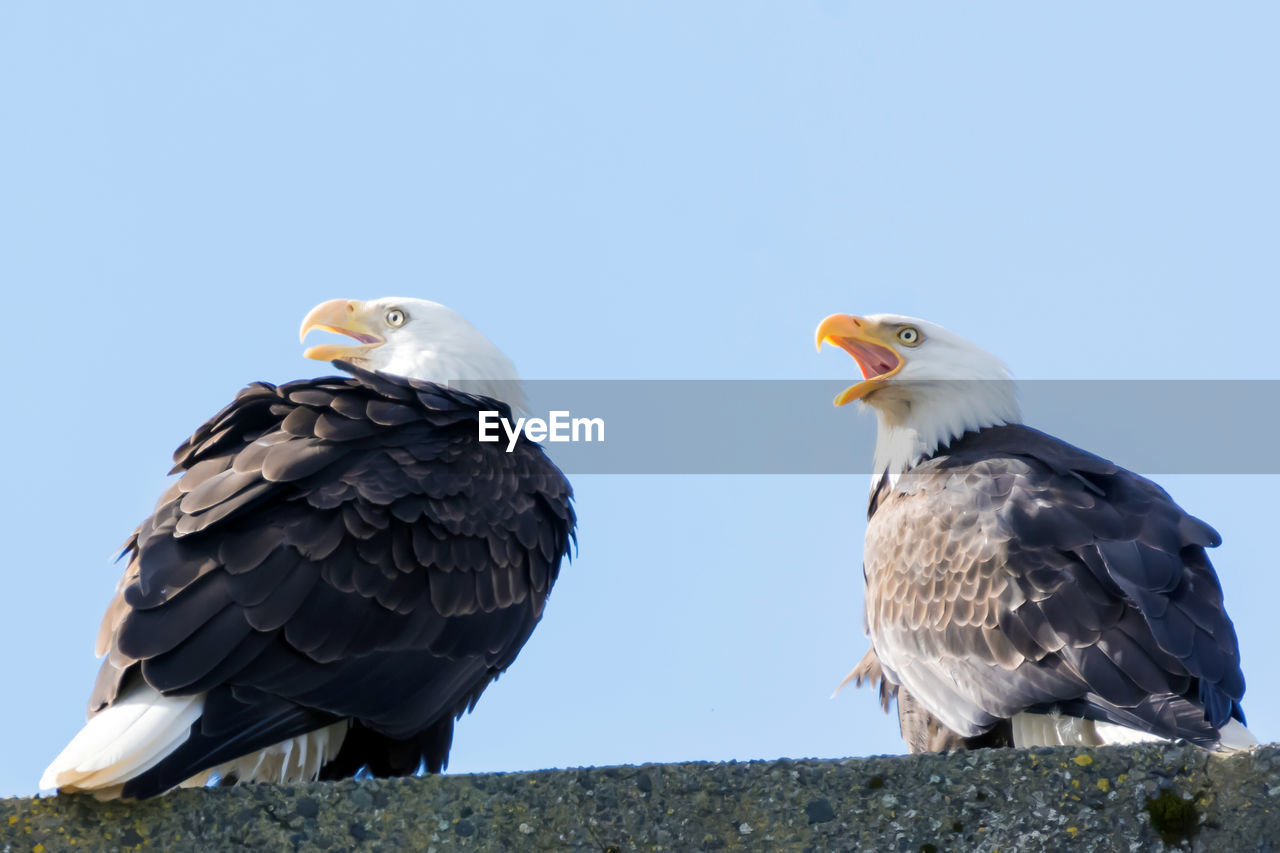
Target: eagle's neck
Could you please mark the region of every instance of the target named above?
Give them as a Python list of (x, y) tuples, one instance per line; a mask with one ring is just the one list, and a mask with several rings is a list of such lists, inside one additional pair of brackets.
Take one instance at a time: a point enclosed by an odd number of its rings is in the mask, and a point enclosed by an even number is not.
[(527, 412), (528, 404), (525, 389), (512, 362), (477, 332), (463, 340), (446, 338), (416, 347), (404, 347), (394, 353), (381, 369), (386, 373), (452, 387), (468, 393), (493, 398), (506, 403), (519, 412)]
[(996, 380), (975, 380), (917, 381), (886, 386), (866, 398), (876, 411), (878, 426), (874, 460), (873, 487), (886, 473), (894, 484), (901, 474), (966, 432), (992, 426), (1022, 422), (1012, 380)]

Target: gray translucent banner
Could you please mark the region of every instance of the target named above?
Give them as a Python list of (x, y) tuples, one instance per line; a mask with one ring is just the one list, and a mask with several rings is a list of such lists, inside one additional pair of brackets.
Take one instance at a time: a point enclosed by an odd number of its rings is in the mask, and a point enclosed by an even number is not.
[[(836, 409), (831, 399), (850, 382), (817, 380), (721, 381), (639, 380), (526, 381), (527, 416), (548, 420), (558, 411), (559, 437), (572, 437), (572, 418), (603, 421), (603, 442), (596, 424), (578, 423), (578, 441), (540, 441), (567, 474), (869, 474), (876, 433), (876, 415), (860, 402)], [(1275, 448), (1280, 414), (1280, 381), (1052, 380), (1015, 383), (1025, 423), (1143, 474), (1280, 474), (1280, 453)], [(505, 448), (507, 437), (496, 423), (492, 430)]]

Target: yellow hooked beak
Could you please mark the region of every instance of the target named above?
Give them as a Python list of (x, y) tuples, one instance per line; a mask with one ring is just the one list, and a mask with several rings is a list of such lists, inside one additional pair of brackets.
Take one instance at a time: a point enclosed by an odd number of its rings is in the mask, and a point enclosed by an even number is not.
[(305, 316), (300, 329), (300, 342), (304, 340), (309, 331), (317, 329), (349, 336), (359, 341), (360, 345), (347, 345), (327, 344), (310, 347), (303, 352), (304, 357), (323, 361), (348, 360), (361, 357), (385, 343), (385, 339), (375, 328), (378, 319), (371, 317), (364, 303), (357, 300), (334, 299), (317, 305)]
[(834, 405), (838, 407), (862, 398), (881, 387), (885, 381), (900, 371), (905, 362), (898, 353), (891, 337), (877, 326), (858, 316), (847, 314), (832, 314), (824, 319), (816, 329), (815, 341), (819, 352), (824, 342), (831, 342), (848, 352), (858, 364), (865, 380), (849, 387), (835, 397)]

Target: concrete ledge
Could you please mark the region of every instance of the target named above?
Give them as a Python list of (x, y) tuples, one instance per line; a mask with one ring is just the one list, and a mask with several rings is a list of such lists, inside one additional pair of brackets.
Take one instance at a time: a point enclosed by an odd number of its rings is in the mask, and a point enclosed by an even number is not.
[(937, 851), (952, 850), (1280, 850), (1280, 747), (1270, 746), (1224, 759), (1181, 745), (1130, 748), (1001, 750), (908, 757), (637, 766), (499, 774), (181, 791), (144, 803), (100, 803), (83, 796), (0, 800), (0, 851), (257, 850), (284, 851), (521, 850), (817, 850)]

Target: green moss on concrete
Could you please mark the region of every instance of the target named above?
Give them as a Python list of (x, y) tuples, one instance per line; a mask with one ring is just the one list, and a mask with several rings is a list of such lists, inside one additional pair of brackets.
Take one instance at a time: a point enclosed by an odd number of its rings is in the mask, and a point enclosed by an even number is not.
[(1145, 809), (1150, 818), (1153, 827), (1166, 845), (1177, 845), (1191, 840), (1199, 827), (1199, 815), (1194, 799), (1181, 797), (1168, 788), (1160, 792), (1158, 796), (1147, 799)]
[(1136, 748), (1004, 750), (952, 754), (839, 760), (659, 765), (501, 774), (182, 791), (141, 803), (101, 803), (79, 796), (0, 800), (0, 851), (250, 850), (303, 851), (589, 850), (593, 851), (870, 849), (891, 851), (1048, 849), (1093, 850), (1136, 849), (1252, 850), (1265, 840), (1280, 838), (1280, 749), (1274, 746), (1223, 759), (1189, 747), (1151, 745)]

